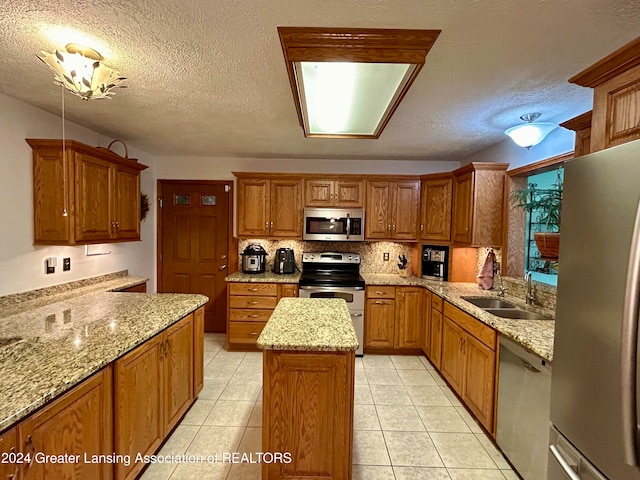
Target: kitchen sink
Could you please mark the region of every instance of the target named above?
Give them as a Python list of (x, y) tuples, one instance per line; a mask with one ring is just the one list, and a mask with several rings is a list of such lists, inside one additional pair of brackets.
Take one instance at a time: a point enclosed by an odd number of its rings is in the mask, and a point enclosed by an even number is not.
[(544, 314), (525, 310), (518, 308), (485, 308), (485, 311), (499, 317), (504, 318), (516, 319), (535, 320), (552, 320), (553, 318), (549, 315)]
[(512, 303), (498, 298), (484, 297), (464, 297), (460, 297), (476, 306), (484, 309), (488, 309), (515, 308), (515, 305)]

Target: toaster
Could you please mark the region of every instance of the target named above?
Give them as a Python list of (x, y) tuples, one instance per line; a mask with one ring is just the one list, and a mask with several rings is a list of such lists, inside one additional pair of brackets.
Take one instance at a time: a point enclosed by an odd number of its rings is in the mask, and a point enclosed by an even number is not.
[(295, 260), (294, 253), (293, 249), (287, 248), (277, 248), (274, 258), (273, 272), (279, 274), (290, 274), (295, 272)]

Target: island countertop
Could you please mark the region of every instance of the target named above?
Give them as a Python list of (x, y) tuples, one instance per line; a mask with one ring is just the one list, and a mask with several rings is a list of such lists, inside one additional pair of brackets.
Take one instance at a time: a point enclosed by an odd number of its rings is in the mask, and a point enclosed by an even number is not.
[[(9, 427), (113, 361), (206, 303), (209, 299), (204, 295), (124, 293), (97, 291), (101, 287), (93, 286), (91, 293), (75, 296), (64, 295), (64, 300), (39, 302), (29, 301), (8, 309), (12, 312), (0, 316), (0, 432)], [(114, 285), (106, 284), (109, 290)]]
[(327, 351), (355, 351), (358, 347), (358, 342), (351, 318), (345, 300), (341, 299), (290, 298), (282, 298), (277, 305), (257, 341), (258, 348), (265, 350)]

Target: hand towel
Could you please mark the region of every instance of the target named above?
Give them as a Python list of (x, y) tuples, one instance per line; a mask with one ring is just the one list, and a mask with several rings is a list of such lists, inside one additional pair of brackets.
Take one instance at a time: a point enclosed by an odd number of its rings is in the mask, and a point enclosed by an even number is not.
[(493, 288), (494, 265), (496, 258), (493, 250), (490, 250), (486, 258), (482, 268), (480, 272), (477, 276), (478, 280), (477, 283), (480, 288), (486, 290)]

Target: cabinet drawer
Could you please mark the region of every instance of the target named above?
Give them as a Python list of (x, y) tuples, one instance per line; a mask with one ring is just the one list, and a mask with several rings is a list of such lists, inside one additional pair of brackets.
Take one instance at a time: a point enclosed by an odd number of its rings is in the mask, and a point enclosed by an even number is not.
[(444, 313), (445, 317), (450, 319), (478, 340), (494, 351), (496, 350), (497, 332), (490, 327), (477, 320), (449, 303), (445, 303), (444, 308)]
[(250, 296), (230, 296), (229, 308), (233, 309), (275, 309), (277, 302), (277, 297), (272, 297)]
[(278, 293), (277, 284), (273, 283), (229, 283), (229, 291), (231, 295), (239, 295), (262, 296), (270, 296), (277, 297)]
[(432, 308), (437, 310), (441, 312), (443, 311), (443, 299), (434, 293), (432, 296)]
[(250, 344), (255, 345), (257, 339), (267, 322), (241, 322), (229, 321), (228, 339), (229, 343), (238, 344)]
[(391, 299), (395, 298), (395, 286), (372, 286), (366, 288), (366, 294), (367, 298), (389, 298)]
[(269, 319), (273, 311), (272, 310), (250, 309), (230, 309), (229, 314), (229, 320), (234, 321), (246, 321), (257, 322), (255, 321), (265, 322)]

